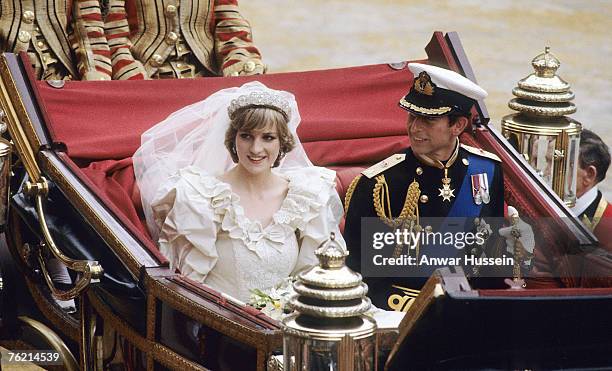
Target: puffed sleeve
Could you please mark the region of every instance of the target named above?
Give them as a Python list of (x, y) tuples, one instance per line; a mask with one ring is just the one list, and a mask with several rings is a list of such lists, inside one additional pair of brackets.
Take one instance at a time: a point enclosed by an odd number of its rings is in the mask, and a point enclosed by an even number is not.
[(158, 242), (161, 253), (170, 260), (171, 268), (177, 268), (186, 276), (201, 283), (217, 263), (218, 255), (216, 247), (217, 229), (216, 216), (212, 205), (213, 199), (220, 199), (225, 191), (221, 184), (212, 178), (201, 174), (193, 168), (188, 168), (182, 170), (162, 185), (152, 204), (152, 208), (159, 234)]
[(340, 220), (343, 214), (341, 201), (335, 187), (336, 176), (334, 171), (319, 167), (308, 168), (301, 174), (304, 178), (292, 180), (294, 182), (299, 181), (301, 190), (291, 190), (293, 194), (299, 194), (303, 197), (299, 202), (306, 204), (301, 207), (300, 218), (296, 219), (296, 228), (300, 237), (300, 250), (297, 263), (292, 275), (308, 267), (316, 265), (318, 261), (314, 253), (317, 248), (325, 241), (330, 238), (330, 234), (334, 232), (336, 241), (346, 248), (346, 244), (339, 229)]

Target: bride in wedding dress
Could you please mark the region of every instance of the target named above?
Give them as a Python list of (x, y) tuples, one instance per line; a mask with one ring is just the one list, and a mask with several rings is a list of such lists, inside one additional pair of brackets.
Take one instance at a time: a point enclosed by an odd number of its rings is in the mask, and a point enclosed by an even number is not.
[(272, 90), (258, 82), (250, 82), (238, 88), (224, 89), (201, 101), (179, 110), (143, 134), (141, 146), (134, 156), (134, 167), (149, 230), (173, 268), (179, 269), (183, 275), (243, 301), (248, 301), (252, 289), (269, 290), (285, 278), (318, 263), (313, 251), (334, 232), (340, 242), (344, 244), (338, 226), (342, 213), (342, 206), (335, 188), (335, 172), (311, 164), (295, 132), (301, 119), (294, 96), (288, 92)]

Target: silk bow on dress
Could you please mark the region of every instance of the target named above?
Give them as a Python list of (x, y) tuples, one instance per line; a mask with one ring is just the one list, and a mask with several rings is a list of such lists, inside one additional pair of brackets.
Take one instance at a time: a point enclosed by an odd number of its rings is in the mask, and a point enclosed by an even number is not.
[(274, 248), (279, 251), (281, 251), (286, 237), (286, 233), (285, 228), (277, 224), (273, 224), (264, 229), (259, 222), (252, 222), (246, 231), (246, 237), (245, 242), (248, 249), (256, 253), (260, 258), (261, 256), (260, 251), (265, 248), (266, 245)]

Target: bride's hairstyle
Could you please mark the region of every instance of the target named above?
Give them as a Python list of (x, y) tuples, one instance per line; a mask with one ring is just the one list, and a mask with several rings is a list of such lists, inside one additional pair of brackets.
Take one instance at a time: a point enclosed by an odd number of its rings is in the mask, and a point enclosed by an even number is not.
[(235, 147), (236, 136), (239, 131), (248, 132), (263, 130), (271, 125), (277, 131), (280, 144), (280, 151), (279, 155), (275, 161), (273, 167), (277, 167), (284, 156), (295, 147), (295, 139), (289, 130), (286, 115), (274, 107), (260, 106), (248, 106), (238, 110), (232, 117), (230, 124), (225, 134), (225, 145), (234, 163), (238, 163), (238, 158)]

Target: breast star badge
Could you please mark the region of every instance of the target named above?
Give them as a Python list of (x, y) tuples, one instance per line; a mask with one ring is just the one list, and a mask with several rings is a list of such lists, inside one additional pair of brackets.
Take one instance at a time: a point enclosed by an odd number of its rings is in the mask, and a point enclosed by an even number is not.
[(451, 179), (447, 177), (446, 177), (442, 179), (443, 186), (441, 187), (443, 188), (439, 188), (440, 193), (438, 196), (442, 197), (443, 201), (447, 201), (450, 202), (451, 198), (455, 197), (454, 192), (455, 190), (450, 188), (450, 185)]

